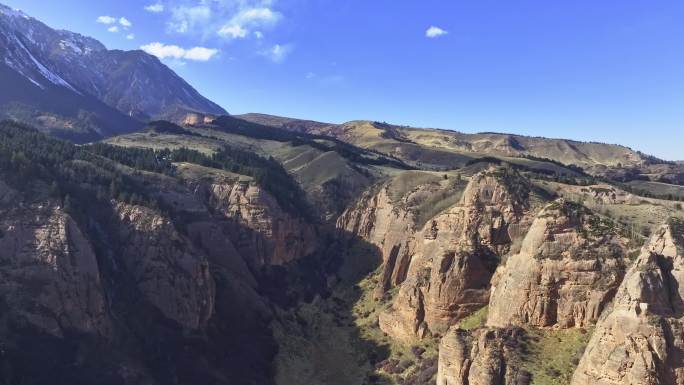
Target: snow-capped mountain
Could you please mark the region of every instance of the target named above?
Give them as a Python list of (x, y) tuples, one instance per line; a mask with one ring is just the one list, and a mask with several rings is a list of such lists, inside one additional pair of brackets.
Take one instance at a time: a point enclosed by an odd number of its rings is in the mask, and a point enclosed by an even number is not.
[[(196, 90), (156, 58), (142, 51), (109, 50), (97, 40), (73, 32), (53, 29), (22, 12), (0, 4), (0, 79), (5, 86), (0, 89), (0, 116), (28, 121), (50, 131), (61, 126), (68, 131), (75, 131), (86, 136), (105, 136), (137, 128), (139, 121), (164, 118), (176, 114), (180, 111), (193, 111), (215, 114), (227, 114), (224, 109), (200, 95)], [(124, 116), (113, 116), (117, 112)]]

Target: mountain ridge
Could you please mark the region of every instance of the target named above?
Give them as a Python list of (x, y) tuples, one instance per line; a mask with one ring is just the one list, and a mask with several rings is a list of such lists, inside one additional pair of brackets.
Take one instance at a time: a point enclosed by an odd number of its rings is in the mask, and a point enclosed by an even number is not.
[[(101, 137), (138, 130), (142, 126), (137, 122), (167, 118), (179, 110), (215, 114), (228, 114), (224, 109), (203, 96), (157, 58), (142, 51), (109, 50), (96, 39), (65, 30), (56, 30), (22, 12), (0, 4), (0, 64), (4, 67), (3, 78), (7, 83), (14, 78), (21, 78), (26, 81), (13, 80), (12, 94), (5, 93), (4, 109), (15, 113), (3, 113), (4, 117), (22, 120), (20, 114), (28, 122), (48, 132), (55, 131), (45, 120), (52, 120), (76, 131), (76, 137)], [(31, 98), (21, 98), (25, 94), (33, 95), (45, 91), (47, 100), (58, 100), (62, 94), (68, 93), (73, 105), (79, 107), (70, 111), (51, 109), (48, 103), (32, 105)], [(22, 113), (17, 113), (16, 101), (21, 102)], [(115, 117), (110, 109), (118, 111), (122, 116)], [(108, 120), (119, 122), (113, 125), (107, 124)], [(107, 106), (96, 106), (97, 101)], [(87, 116), (95, 116), (95, 122)]]

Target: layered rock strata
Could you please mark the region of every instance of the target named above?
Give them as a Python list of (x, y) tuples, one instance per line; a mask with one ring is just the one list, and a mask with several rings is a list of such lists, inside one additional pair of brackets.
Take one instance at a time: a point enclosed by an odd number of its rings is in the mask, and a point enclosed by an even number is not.
[(621, 227), (611, 220), (594, 214), (582, 206), (561, 199), (550, 204), (538, 214), (523, 242), (520, 252), (509, 257), (493, 277), (487, 325), (494, 327), (505, 327), (510, 325), (544, 327), (586, 327), (595, 323), (602, 311), (613, 297), (623, 277), (628, 261), (627, 257), (629, 241), (623, 234)]
[(572, 385), (629, 385), (684, 384), (684, 304), (684, 221), (672, 219), (655, 233), (627, 274), (616, 295), (613, 305), (600, 320), (572, 379)]

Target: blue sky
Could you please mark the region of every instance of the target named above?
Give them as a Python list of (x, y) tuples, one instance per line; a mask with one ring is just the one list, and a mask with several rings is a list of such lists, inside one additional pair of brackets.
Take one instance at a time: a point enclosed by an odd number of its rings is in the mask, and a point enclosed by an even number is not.
[(668, 159), (684, 159), (684, 1), (584, 0), (547, 1), (429, 0), (62, 0), (0, 0), (51, 25), (93, 36), (111, 48), (132, 49), (143, 47), (159, 56), (201, 92), (233, 113), (260, 112), (332, 122), (367, 119), (418, 126), (453, 129), (465, 132), (493, 131), (618, 143)]

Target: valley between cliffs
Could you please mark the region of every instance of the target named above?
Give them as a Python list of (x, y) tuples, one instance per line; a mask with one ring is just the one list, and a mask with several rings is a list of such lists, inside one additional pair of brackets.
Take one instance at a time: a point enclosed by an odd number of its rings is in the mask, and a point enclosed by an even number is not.
[[(0, 166), (0, 385), (684, 385), (684, 163), (662, 160), (621, 145), (488, 132), (472, 133), (403, 126), (368, 120), (329, 123), (260, 114), (230, 115), (144, 49), (159, 51), (178, 66), (228, 55), (218, 49), (152, 43), (133, 51), (109, 50), (99, 41), (70, 31), (54, 29), (23, 12), (0, 4), (0, 120)], [(283, 42), (268, 49), (270, 30), (284, 16), (267, 2), (202, 1), (152, 3), (143, 8), (159, 17), (169, 12), (168, 30), (208, 22), (210, 13), (237, 12), (219, 32), (222, 38), (257, 38), (260, 57), (281, 61), (294, 45)], [(134, 40), (133, 23), (124, 17), (100, 16), (110, 32)], [(329, 87), (325, 74), (308, 74), (309, 83)], [(229, 88), (218, 75), (215, 91)]]
[[(679, 356), (677, 272), (683, 241), (682, 212), (671, 201), (642, 197), (569, 168), (565, 177), (549, 178), (546, 172), (486, 158), (455, 169), (417, 168), (383, 153), (361, 149), (333, 140), (226, 119), (193, 120), (186, 127), (158, 121), (137, 132), (82, 146), (54, 139), (23, 125), (7, 122), (0, 127), (0, 306), (0, 375), (7, 384), (217, 384), (330, 385), (381, 384), (412, 385), (647, 384), (678, 383), (683, 365)], [(37, 362), (44, 362), (45, 372), (31, 370)]]

